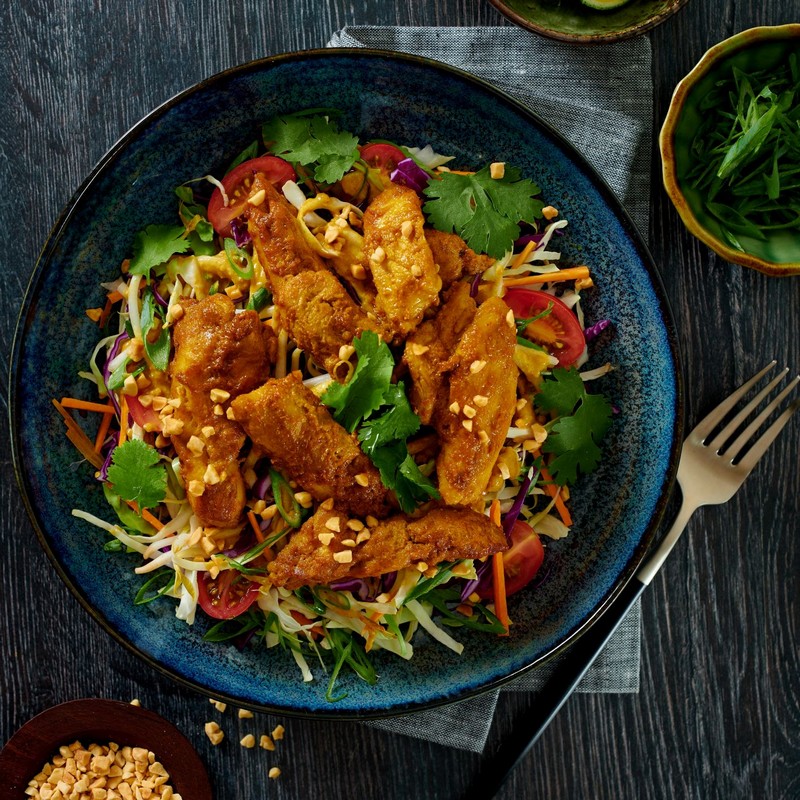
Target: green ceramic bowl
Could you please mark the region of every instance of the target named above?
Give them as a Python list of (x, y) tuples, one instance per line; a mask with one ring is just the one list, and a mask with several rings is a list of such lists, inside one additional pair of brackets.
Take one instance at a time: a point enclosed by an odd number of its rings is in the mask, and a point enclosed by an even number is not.
[(723, 41), (709, 50), (695, 67), (676, 87), (659, 139), (665, 188), (687, 228), (697, 237), (728, 261), (749, 267), (774, 276), (800, 275), (800, 237), (797, 232), (779, 231), (762, 240), (736, 234), (744, 251), (737, 250), (724, 241), (718, 221), (705, 209), (702, 195), (691, 187), (686, 177), (695, 163), (691, 150), (692, 142), (701, 117), (700, 103), (717, 81), (728, 75), (735, 65), (745, 71), (775, 67), (784, 62), (792, 51), (800, 55), (800, 24), (752, 28)]
[(616, 9), (596, 10), (585, 5), (579, 0), (490, 0), (493, 6), (514, 23), (545, 36), (565, 41), (584, 43), (608, 42), (630, 38), (646, 32), (662, 22), (686, 4), (689, 0), (633, 0)]

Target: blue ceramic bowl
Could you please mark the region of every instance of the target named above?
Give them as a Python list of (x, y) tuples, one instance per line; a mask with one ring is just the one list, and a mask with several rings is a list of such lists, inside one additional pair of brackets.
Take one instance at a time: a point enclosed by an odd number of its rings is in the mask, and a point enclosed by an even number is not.
[[(655, 268), (627, 214), (591, 167), (549, 126), (491, 86), (450, 68), (414, 57), (358, 50), (312, 52), (274, 57), (222, 73), (177, 96), (145, 118), (113, 147), (78, 191), (51, 234), (31, 280), (14, 341), (10, 405), (14, 464), (33, 524), (56, 569), (86, 609), (117, 639), (153, 666), (186, 685), (247, 707), (332, 717), (379, 716), (447, 702), (493, 687), (552, 656), (586, 630), (632, 575), (653, 536), (672, 483), (681, 432), (680, 396), (674, 332)], [(617, 333), (595, 361), (619, 365), (599, 386), (620, 410), (605, 442), (602, 467), (574, 489), (574, 529), (568, 538), (548, 544), (548, 577), (537, 589), (524, 591), (509, 601), (513, 627), (509, 639), (458, 632), (466, 647), (461, 657), (421, 636), (415, 643), (416, 655), (410, 663), (389, 654), (374, 654), (380, 682), (374, 688), (350, 676), (342, 680), (348, 696), (333, 706), (324, 700), (326, 677), (316, 668), (317, 681), (304, 685), (292, 660), (283, 650), (245, 649), (203, 642), (204, 618), (191, 627), (176, 619), (172, 600), (133, 607), (132, 599), (143, 580), (132, 572), (137, 557), (105, 553), (100, 545), (105, 536), (70, 514), (76, 506), (108, 519), (109, 511), (91, 467), (79, 461), (50, 400), (66, 395), (90, 397), (89, 385), (77, 377), (92, 352), (98, 328), (85, 317), (84, 308), (102, 304), (101, 281), (113, 278), (137, 231), (149, 223), (172, 221), (175, 213), (174, 187), (190, 178), (222, 170), (271, 116), (310, 107), (336, 107), (345, 113), (341, 124), (364, 139), (386, 138), (456, 155), (459, 163), (479, 166), (498, 159), (519, 166), (571, 222), (563, 245), (566, 261), (590, 264), (598, 287), (587, 306), (589, 320), (612, 319)]]

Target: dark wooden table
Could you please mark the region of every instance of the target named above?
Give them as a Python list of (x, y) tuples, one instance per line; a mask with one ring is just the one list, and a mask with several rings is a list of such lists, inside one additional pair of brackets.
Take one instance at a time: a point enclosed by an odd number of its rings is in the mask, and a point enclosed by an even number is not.
[[(800, 473), (798, 466), (800, 425), (794, 423), (733, 502), (701, 512), (644, 599), (641, 692), (637, 695), (579, 695), (571, 699), (501, 796), (624, 800), (642, 798), (800, 798), (800, 670), (798, 640)], [(116, 0), (19, 0), (1, 4), (0, 31), (2, 46), (0, 138), (2, 288), (0, 346), (8, 354), (19, 305), (37, 255), (60, 209), (107, 148), (145, 113), (180, 90), (213, 73), (255, 57), (320, 46), (344, 24), (497, 25), (505, 22), (485, 0), (408, 0), (402, 3), (344, 0)], [(211, 748), (201, 729), (210, 715), (207, 700), (160, 676), (111, 640), (79, 606), (55, 574), (35, 538), (14, 482), (4, 425), (0, 518), (0, 741), (5, 742), (26, 719), (51, 704), (83, 696), (140, 700), (178, 725), (196, 745), (211, 772), (219, 800), (269, 798), (394, 798), (428, 800), (468, 797), (471, 780), (537, 698), (518, 694), (502, 695), (485, 757), (383, 733), (355, 724), (262, 718), (260, 728), (284, 723), (287, 733), (276, 754), (243, 750), (232, 730), (224, 747)], [(684, 357), (689, 425), (770, 358), (800, 369), (800, 278), (777, 280), (724, 262), (686, 232), (660, 186), (658, 154), (652, 142), (652, 250), (673, 307)], [(798, 21), (798, 0), (691, 0), (687, 7), (652, 33), (655, 124), (660, 127), (673, 87), (710, 45), (750, 26)], [(265, 769), (275, 763), (283, 769), (281, 780), (268, 781)]]

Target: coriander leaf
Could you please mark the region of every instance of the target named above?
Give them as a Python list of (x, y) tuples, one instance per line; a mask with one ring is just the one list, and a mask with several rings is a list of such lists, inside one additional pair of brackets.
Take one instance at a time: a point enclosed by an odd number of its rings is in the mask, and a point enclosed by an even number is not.
[(170, 348), (170, 330), (162, 325), (158, 337), (155, 342), (151, 342), (148, 335), (155, 324), (156, 305), (153, 293), (148, 289), (145, 293), (142, 305), (140, 320), (145, 348), (147, 355), (154, 367), (164, 373), (168, 367)]
[(315, 179), (324, 183), (334, 183), (342, 178), (360, 156), (357, 137), (345, 131), (340, 131), (335, 122), (323, 116), (313, 116), (292, 115), (275, 118), (266, 123), (261, 130), (269, 151), (291, 162), (306, 165), (316, 164), (314, 171)]
[(398, 440), (404, 440), (416, 433), (420, 426), (420, 419), (414, 412), (407, 398), (404, 383), (390, 384), (383, 397), (383, 404), (392, 407), (379, 416), (364, 423), (360, 428), (358, 436), (364, 450), (369, 456), (376, 447)]
[(112, 463), (108, 470), (108, 478), (115, 492), (124, 500), (136, 502), (141, 509), (154, 507), (164, 500), (166, 493), (167, 481), (166, 468), (160, 461), (160, 457), (156, 450), (141, 440), (130, 439), (115, 449), (112, 458)]
[(574, 483), (577, 479), (577, 470), (587, 473), (595, 469), (601, 457), (601, 452), (598, 444), (609, 427), (611, 410), (607, 401), (600, 395), (586, 395), (573, 415), (560, 418), (551, 429), (542, 447), (545, 452), (554, 453), (557, 457), (548, 465), (554, 480), (557, 484)]
[(144, 230), (137, 233), (134, 239), (133, 254), (129, 267), (129, 274), (147, 275), (150, 269), (167, 261), (172, 255), (186, 252), (190, 245), (183, 236), (185, 229), (181, 226), (157, 225), (149, 225)]
[(586, 396), (584, 383), (576, 369), (557, 368), (552, 369), (551, 377), (545, 378), (542, 382), (540, 390), (534, 397), (534, 403), (537, 408), (547, 412), (555, 412), (559, 417), (571, 414), (580, 400)]
[(499, 259), (512, 248), (513, 242), (520, 234), (520, 221), (532, 222), (542, 216), (543, 202), (536, 198), (540, 190), (532, 181), (520, 178), (519, 170), (507, 166), (503, 178), (493, 179), (488, 166), (471, 175), (460, 175), (448, 172), (442, 174), (440, 180), (431, 180), (423, 192), (429, 199), (423, 209), (432, 225), (440, 231), (455, 232), (462, 236), (472, 249)]
[(410, 454), (404, 441), (396, 441), (387, 445), (376, 447), (370, 456), (381, 475), (382, 483), (395, 492), (401, 508), (405, 513), (412, 513), (419, 503), (431, 498), (439, 499), (440, 495), (429, 479), (423, 476)]
[(391, 353), (387, 345), (372, 331), (365, 331), (361, 336), (353, 339), (353, 345), (358, 356), (356, 368), (348, 383), (344, 384), (333, 382), (322, 396), (322, 402), (334, 410), (333, 417), (349, 431), (353, 432), (358, 424), (383, 405), (383, 398), (390, 384), (394, 363)]

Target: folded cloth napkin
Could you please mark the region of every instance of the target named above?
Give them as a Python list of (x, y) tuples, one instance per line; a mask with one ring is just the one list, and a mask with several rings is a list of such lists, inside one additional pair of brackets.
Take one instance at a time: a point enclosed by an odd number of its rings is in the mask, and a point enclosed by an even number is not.
[[(329, 47), (365, 47), (410, 53), (451, 64), (493, 84), (548, 121), (588, 159), (622, 201), (641, 233), (647, 235), (649, 224), (649, 159), (652, 129), (651, 50), (649, 40), (641, 38), (613, 44), (581, 47), (548, 40), (514, 27), (461, 28), (369, 27), (347, 27), (333, 34)], [(498, 696), (496, 691), (440, 708), (366, 723), (390, 731), (475, 752), (483, 752)], [(637, 603), (578, 687), (577, 692), (639, 692), (640, 610)], [(503, 691), (538, 691), (559, 664), (557, 659), (503, 686)]]

